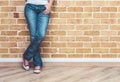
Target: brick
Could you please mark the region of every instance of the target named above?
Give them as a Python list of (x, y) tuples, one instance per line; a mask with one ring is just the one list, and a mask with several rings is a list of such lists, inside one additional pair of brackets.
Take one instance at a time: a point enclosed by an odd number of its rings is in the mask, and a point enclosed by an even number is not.
[(100, 12), (100, 7), (84, 7), (84, 12)]
[[(56, 25), (61, 24), (66, 24), (66, 19), (51, 19), (50, 22), (50, 24), (58, 24)], [(62, 20), (62, 21), (61, 22), (61, 20)]]
[(120, 53), (120, 48), (111, 48), (110, 51), (110, 53)]
[(118, 35), (120, 35), (120, 31), (119, 30)]
[(58, 18), (58, 13), (52, 13), (50, 17), (53, 18)]
[(83, 44), (85, 48), (86, 47), (100, 47), (100, 43), (96, 42), (94, 43), (85, 43)]
[(116, 22), (116, 20), (114, 19), (102, 19), (101, 22), (103, 24), (115, 24)]
[(49, 34), (54, 35), (66, 35), (66, 32), (64, 31), (51, 31), (51, 33)]
[(23, 30), (21, 31), (25, 30), (25, 27), (27, 26), (23, 25), (10, 25), (10, 30), (14, 30), (18, 31), (19, 30)]
[(18, 58), (18, 54), (2, 54), (1, 57), (4, 58)]
[(0, 18), (8, 18), (8, 13), (0, 13)]
[(10, 53), (23, 53), (25, 49), (23, 48), (10, 48)]
[(56, 12), (66, 12), (66, 7), (53, 7), (53, 9), (52, 10)]
[(67, 22), (67, 24), (81, 24), (82, 22), (82, 20), (80, 19), (68, 19)]
[(31, 42), (23, 41), (19, 40), (21, 41), (17, 41), (17, 47), (27, 47), (30, 43)]
[(52, 54), (51, 57), (54, 58), (66, 58), (66, 54)]
[(26, 41), (26, 38), (24, 37), (19, 37), (15, 36), (17, 37), (13, 36), (15, 37), (9, 37), (8, 40), (10, 41), (14, 41), (17, 42), (15, 41), (19, 42)]
[(71, 1), (60, 1), (56, 4), (59, 6), (66, 6), (71, 7), (72, 6), (76, 6), (75, 2)]
[(95, 35), (99, 35), (100, 34), (99, 31), (86, 31), (85, 30), (84, 35), (90, 35), (94, 36)]
[(56, 53), (57, 51), (57, 49), (55, 48), (43, 48), (43, 53)]
[(92, 18), (92, 13), (76, 13), (76, 18)]
[(81, 7), (69, 7), (67, 11), (70, 12), (83, 12), (83, 8)]
[(10, 5), (15, 6), (23, 6), (24, 3), (25, 5), (25, 1), (11, 1)]
[(107, 48), (94, 48), (93, 51), (93, 53), (108, 53), (109, 49)]
[(8, 53), (8, 48), (0, 48), (0, 53)]
[(41, 57), (44, 58), (50, 58), (50, 55), (48, 54), (41, 54)]
[(61, 37), (60, 36), (59, 41), (75, 41), (75, 37), (74, 36), (70, 36), (68, 37)]
[(43, 41), (41, 45), (40, 43), (40, 47), (44, 47), (45, 46), (46, 47), (50, 47), (50, 42)]
[(12, 13), (14, 14), (14, 18), (19, 18), (19, 13)]
[(99, 30), (97, 31), (102, 30), (106, 30), (110, 27), (107, 25), (93, 25), (93, 30)]
[(110, 37), (110, 41), (120, 41), (120, 37)]
[(94, 13), (93, 16), (95, 18), (109, 18), (109, 13)]
[(18, 19), (17, 23), (20, 24), (26, 24), (26, 20), (24, 19)]
[(92, 25), (76, 25), (77, 32), (79, 30), (91, 30), (92, 29)]
[(117, 12), (117, 8), (115, 7), (102, 7), (101, 11), (104, 12)]
[(23, 14), (24, 10), (24, 6), (17, 6), (16, 8), (18, 12), (19, 10), (20, 14), (22, 12)]
[(117, 47), (116, 43), (101, 43), (101, 47)]
[(111, 25), (110, 28), (112, 30), (120, 30), (120, 25)]
[(119, 0), (117, 1), (111, 1), (109, 2), (110, 6), (119, 6), (120, 5), (120, 1)]
[(103, 37), (93, 37), (93, 41), (109, 41), (109, 37), (101, 36)]
[(102, 54), (102, 58), (117, 58), (117, 54)]
[(59, 25), (49, 25), (47, 30), (50, 30), (48, 31), (55, 29), (53, 30), (58, 30)]
[(58, 36), (46, 36), (44, 40), (45, 41), (58, 41)]
[(100, 24), (100, 19), (84, 19), (84, 24)]
[(67, 35), (72, 36), (78, 36), (83, 35), (83, 32), (81, 31), (67, 31)]
[(74, 30), (75, 29), (74, 25), (59, 25), (59, 30), (62, 31)]
[(84, 57), (87, 58), (100, 58), (100, 54), (85, 54)]
[(105, 1), (101, 0), (102, 1), (98, 0), (97, 1), (93, 1), (92, 6), (108, 6), (108, 1), (106, 0)]
[(9, 9), (11, 8), (7, 7), (1, 7), (1, 11), (4, 12), (9, 12), (10, 10)]
[(66, 43), (64, 42), (52, 42), (51, 45), (51, 47), (66, 47)]
[(18, 33), (18, 35), (23, 36), (28, 36), (29, 35), (29, 31), (22, 31)]
[(17, 44), (15, 43), (9, 42), (11, 43), (4, 43), (0, 44), (2, 48), (3, 47), (17, 47)]
[(16, 11), (16, 7), (9, 7), (9, 12), (15, 12)]
[(3, 7), (1, 8), (2, 12), (12, 12), (16, 11), (16, 7)]
[(119, 34), (115, 31), (103, 31), (102, 30), (101, 35), (108, 35), (106, 36), (110, 35), (108, 36), (112, 35), (110, 36), (115, 35)]
[(1, 35), (17, 35), (17, 31), (3, 31), (2, 30)]
[(119, 53), (118, 58), (120, 58), (120, 54)]
[(83, 54), (68, 54), (68, 58), (83, 58)]
[(0, 30), (7, 30), (5, 31), (9, 30), (9, 25), (0, 25)]
[(77, 48), (76, 51), (76, 53), (91, 53), (91, 49), (89, 48)]
[(75, 16), (75, 14), (73, 13), (60, 13), (60, 18), (74, 18)]
[(1, 2), (0, 0), (0, 6), (8, 6), (9, 3), (8, 0), (4, 1), (6, 0), (2, 0)]
[(92, 2), (90, 1), (77, 1), (76, 4), (76, 6), (91, 6), (92, 4)]
[(75, 53), (75, 48), (71, 48), (67, 47), (69, 48), (60, 48), (59, 51), (61, 53)]
[(0, 37), (0, 41), (3, 42), (8, 41), (8, 38), (6, 37)]
[(120, 24), (120, 19), (118, 19), (118, 24)]
[(120, 18), (120, 13), (110, 13), (110, 18)]
[(69, 48), (70, 47), (74, 47), (74, 48), (78, 47), (82, 47), (83, 45), (83, 43), (77, 42), (67, 42), (67, 47)]
[(1, 19), (1, 24), (16, 24), (16, 20), (14, 19)]
[[(24, 17), (25, 19), (24, 13), (22, 12), (20, 13), (19, 14), (19, 18), (23, 19)], [(14, 14), (13, 13), (9, 14), (12, 16), (10, 17), (14, 17)]]
[(76, 37), (76, 41), (88, 41), (88, 42), (92, 40), (92, 38), (88, 37), (78, 37), (80, 36)]

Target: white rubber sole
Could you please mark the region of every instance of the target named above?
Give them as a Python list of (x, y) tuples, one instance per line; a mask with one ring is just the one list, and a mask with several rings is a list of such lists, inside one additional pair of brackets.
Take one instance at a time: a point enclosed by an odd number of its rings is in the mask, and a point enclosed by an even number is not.
[(29, 66), (25, 66), (23, 63), (23, 68), (27, 71), (31, 68)]
[(34, 73), (39, 74), (41, 71), (42, 70), (33, 70)]

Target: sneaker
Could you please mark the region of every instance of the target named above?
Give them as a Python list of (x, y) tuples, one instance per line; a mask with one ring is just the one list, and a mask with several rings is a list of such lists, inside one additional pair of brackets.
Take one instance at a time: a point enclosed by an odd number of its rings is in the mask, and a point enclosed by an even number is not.
[(41, 71), (41, 67), (39, 66), (37, 66), (35, 67), (33, 72), (37, 74), (39, 74)]
[(23, 56), (23, 67), (27, 72), (30, 68), (29, 65), (29, 61), (27, 61)]

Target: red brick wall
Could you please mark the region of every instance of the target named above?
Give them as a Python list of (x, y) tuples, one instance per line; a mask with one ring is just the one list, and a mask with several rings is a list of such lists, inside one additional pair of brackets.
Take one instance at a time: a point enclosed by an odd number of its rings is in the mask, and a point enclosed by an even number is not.
[[(100, 0), (56, 0), (54, 4), (50, 22), (47, 32), (46, 38), (45, 39), (41, 45), (41, 49), (42, 57), (45, 58), (83, 58), (81, 57), (88, 58), (115, 58), (120, 57), (119, 52), (120, 54), (120, 1)], [(28, 44), (29, 44), (29, 34), (23, 12), (24, 8), (24, 0), (0, 0), (0, 57), (3, 58), (20, 58)]]

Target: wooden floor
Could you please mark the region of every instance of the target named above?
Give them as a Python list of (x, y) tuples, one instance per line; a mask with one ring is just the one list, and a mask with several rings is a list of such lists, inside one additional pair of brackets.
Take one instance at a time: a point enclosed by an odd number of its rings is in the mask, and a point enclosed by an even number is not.
[(18, 67), (0, 67), (0, 82), (120, 82), (120, 67), (117, 66), (116, 68), (114, 65), (114, 67), (92, 66), (85, 66), (77, 67), (79, 66), (73, 67), (67, 66), (62, 67), (60, 66), (56, 67), (48, 66), (50, 67), (45, 67), (43, 68), (41, 73), (39, 74), (34, 74), (33, 71), (32, 67), (29, 71), (24, 71), (22, 68)]

